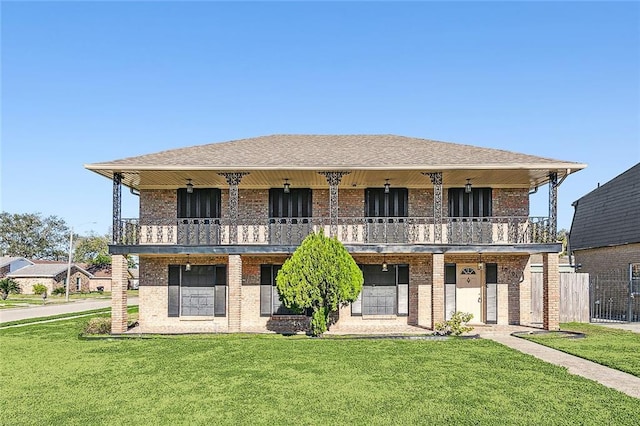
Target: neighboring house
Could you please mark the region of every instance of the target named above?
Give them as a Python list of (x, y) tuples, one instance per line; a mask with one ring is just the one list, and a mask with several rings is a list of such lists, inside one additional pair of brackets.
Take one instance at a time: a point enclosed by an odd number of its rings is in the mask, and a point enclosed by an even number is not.
[(111, 290), (112, 273), (110, 265), (104, 266), (99, 266), (83, 265), (83, 268), (91, 274), (91, 278), (89, 284), (89, 291), (94, 292), (99, 291), (103, 291), (110, 292)]
[[(47, 293), (51, 294), (54, 289), (60, 287), (64, 287), (66, 283), (68, 267), (67, 263), (49, 262), (45, 263), (36, 263), (22, 268), (14, 272), (8, 274), (7, 276), (15, 280), (20, 285), (22, 294), (33, 294), (33, 285), (38, 284), (44, 284), (47, 288)], [(89, 292), (89, 284), (91, 277), (90, 273), (76, 265), (72, 264), (71, 269), (69, 293)]]
[(128, 289), (135, 290), (139, 289), (139, 269), (137, 268), (129, 268), (128, 270), (129, 276), (128, 285)]
[[(346, 332), (403, 331), (416, 327), (431, 328), (457, 310), (474, 313), (474, 324), (531, 324), (530, 255), (541, 254), (545, 280), (544, 329), (559, 328), (558, 254), (563, 248), (557, 240), (557, 188), (568, 175), (584, 168), (583, 164), (487, 148), (391, 135), (274, 135), (184, 148), (85, 166), (113, 181), (112, 331), (117, 333), (126, 331), (127, 255), (138, 255), (140, 268), (139, 321), (141, 332), (268, 332), (295, 328), (306, 319), (292, 314), (279, 303), (275, 280), (278, 270), (309, 232), (321, 230), (341, 240), (364, 272), (364, 288), (357, 302), (341, 309), (332, 330)], [(529, 217), (529, 195), (543, 184), (549, 187), (549, 216)], [(140, 217), (130, 219), (121, 217), (122, 185), (140, 196)]]
[(0, 279), (6, 277), (9, 273), (17, 271), (17, 270), (30, 265), (33, 265), (33, 262), (25, 258), (21, 257), (0, 257)]
[(580, 271), (595, 274), (612, 270), (629, 270), (635, 268), (640, 275), (640, 162), (626, 171), (582, 197), (573, 203), (575, 210), (570, 232), (569, 244), (575, 258), (575, 264), (580, 266)]
[(591, 285), (591, 312), (593, 321), (604, 320), (640, 321), (640, 162), (634, 166), (579, 199), (573, 203), (575, 210), (569, 238), (569, 248), (574, 256), (574, 263), (580, 272), (589, 273)]

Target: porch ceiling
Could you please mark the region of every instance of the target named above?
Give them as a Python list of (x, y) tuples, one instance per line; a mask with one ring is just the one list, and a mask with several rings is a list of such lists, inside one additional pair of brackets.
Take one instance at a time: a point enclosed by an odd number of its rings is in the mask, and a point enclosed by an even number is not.
[[(378, 169), (374, 170), (352, 170), (342, 178), (340, 187), (364, 188), (369, 187), (382, 187), (387, 178), (392, 187), (423, 188), (432, 186), (430, 178), (421, 172), (438, 171), (443, 172), (443, 187), (462, 187), (468, 178), (474, 187), (518, 187), (531, 189), (548, 183), (550, 172), (557, 172), (559, 179), (577, 170), (565, 168), (514, 168), (496, 168), (420, 170)], [(136, 189), (174, 189), (186, 186), (187, 179), (191, 179), (195, 187), (215, 187), (223, 189), (229, 187), (225, 179), (217, 173), (222, 171), (208, 169), (180, 170), (130, 170), (103, 169), (94, 171), (110, 179), (114, 173), (123, 173), (122, 183), (128, 187)], [(328, 187), (325, 177), (319, 174), (319, 170), (291, 170), (251, 170), (241, 181), (240, 188), (251, 189), (279, 187), (283, 185), (284, 180), (288, 179), (292, 188), (301, 187), (319, 189)]]

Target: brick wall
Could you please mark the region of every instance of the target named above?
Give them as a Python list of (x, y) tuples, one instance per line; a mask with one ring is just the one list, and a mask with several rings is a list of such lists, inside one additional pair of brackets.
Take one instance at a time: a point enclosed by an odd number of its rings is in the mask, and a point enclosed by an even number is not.
[(111, 332), (115, 334), (123, 333), (127, 331), (128, 322), (127, 305), (128, 266), (126, 257), (122, 255), (112, 255), (112, 282), (111, 305)]
[(559, 315), (560, 303), (559, 274), (558, 267), (559, 260), (556, 253), (543, 253), (543, 328), (546, 330), (559, 330), (560, 314)]
[(177, 190), (140, 190), (140, 223), (143, 225), (156, 225), (160, 224), (167, 225), (174, 224), (177, 217)]
[(524, 188), (511, 189), (505, 188), (495, 188), (492, 192), (492, 206), (493, 216), (529, 216), (529, 198), (528, 189)]
[[(173, 190), (142, 190), (140, 196), (140, 214), (141, 224), (172, 224), (177, 216), (177, 192)], [(493, 193), (493, 216), (529, 216), (529, 197), (527, 189), (514, 189), (494, 188)], [(269, 189), (239, 189), (239, 218), (268, 218)], [(344, 217), (360, 217), (364, 216), (365, 198), (365, 189), (340, 188), (338, 193), (339, 203), (339, 216)], [(408, 193), (409, 211), (409, 216), (416, 217), (433, 217), (433, 188), (424, 189), (409, 189)], [(329, 189), (313, 189), (313, 217), (329, 217)], [(224, 188), (221, 192), (221, 209), (223, 218), (229, 218), (229, 190)], [(448, 216), (448, 189), (443, 189), (443, 217)]]
[(578, 250), (574, 252), (575, 258), (575, 263), (581, 265), (579, 272), (588, 273), (593, 276), (611, 271), (628, 271), (630, 263), (640, 263), (640, 243), (619, 246), (607, 247), (584, 250)]
[(433, 217), (434, 212), (433, 205), (433, 195), (434, 197), (433, 189), (408, 189), (408, 215), (411, 217)]
[(10, 271), (10, 265), (3, 266), (5, 267), (0, 268), (0, 278), (4, 278)]
[[(239, 202), (238, 204), (239, 218), (267, 218), (269, 215), (269, 189), (251, 189), (247, 190), (239, 190)], [(222, 209), (223, 215), (228, 215), (228, 204), (223, 204)], [(224, 192), (228, 194), (228, 190)]]

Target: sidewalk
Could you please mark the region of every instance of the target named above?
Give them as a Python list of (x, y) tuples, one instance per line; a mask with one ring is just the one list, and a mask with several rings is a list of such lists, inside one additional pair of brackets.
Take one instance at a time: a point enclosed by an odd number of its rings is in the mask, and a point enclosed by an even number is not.
[(489, 332), (480, 334), (481, 337), (492, 340), (516, 350), (533, 356), (547, 362), (567, 368), (569, 373), (581, 376), (598, 382), (605, 386), (615, 389), (628, 395), (640, 399), (640, 378), (630, 374), (623, 372), (541, 345), (521, 338), (515, 337), (508, 333), (502, 333)]
[[(75, 300), (69, 303), (61, 304), (56, 304), (37, 306), (26, 308), (20, 308), (0, 310), (0, 322), (4, 322), (15, 321), (32, 318), (45, 317), (55, 315), (79, 312), (98, 309), (105, 309), (111, 307), (111, 299), (98, 301), (89, 299), (83, 299), (81, 300)], [(138, 304), (138, 297), (131, 297), (127, 299), (129, 306)]]

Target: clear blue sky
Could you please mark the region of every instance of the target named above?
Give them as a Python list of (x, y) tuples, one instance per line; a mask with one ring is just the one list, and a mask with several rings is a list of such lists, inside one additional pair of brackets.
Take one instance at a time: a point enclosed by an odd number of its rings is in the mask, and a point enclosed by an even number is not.
[[(569, 177), (559, 188), (559, 228), (570, 228), (573, 213), (572, 202), (640, 161), (640, 6), (638, 2), (481, 2), (461, 3), (322, 2), (238, 3), (200, 2), (1, 2), (2, 46), (1, 210), (16, 213), (38, 212), (62, 217), (79, 232), (106, 233), (111, 223), (112, 182), (84, 169), (83, 165), (186, 146), (278, 133), (388, 133), (491, 147), (588, 164), (588, 168)], [(547, 216), (548, 194), (546, 186), (534, 197), (531, 214)], [(137, 199), (126, 192), (123, 217), (137, 217)]]

